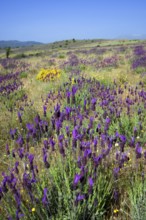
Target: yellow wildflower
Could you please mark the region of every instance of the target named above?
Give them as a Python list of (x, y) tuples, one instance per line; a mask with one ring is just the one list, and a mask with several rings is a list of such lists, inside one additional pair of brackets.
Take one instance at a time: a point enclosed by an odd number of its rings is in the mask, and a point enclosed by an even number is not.
[(71, 82), (72, 80), (71, 84), (74, 85), (75, 83), (75, 81), (73, 77), (72, 79)]
[(35, 208), (34, 207), (30, 210), (33, 212), (35, 212)]
[(24, 191), (25, 190), (21, 189), (21, 193), (24, 193)]
[(119, 212), (119, 210), (118, 209), (114, 209), (114, 212), (115, 214)]
[(50, 80), (54, 80), (55, 78), (59, 78), (60, 76), (61, 70), (59, 69), (41, 69), (36, 78), (36, 79), (46, 81)]

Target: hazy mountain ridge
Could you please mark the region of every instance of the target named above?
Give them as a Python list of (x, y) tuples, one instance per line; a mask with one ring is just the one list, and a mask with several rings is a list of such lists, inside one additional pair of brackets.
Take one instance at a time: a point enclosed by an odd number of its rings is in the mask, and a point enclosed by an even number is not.
[(135, 34), (131, 35), (121, 35), (115, 38), (116, 39), (121, 39), (134, 40), (145, 40), (146, 38), (146, 34), (141, 34), (143, 35), (138, 34)]
[(10, 47), (14, 48), (19, 47), (25, 47), (35, 45), (43, 44), (44, 43), (33, 41), (22, 41), (12, 40), (8, 41), (0, 40), (0, 48)]

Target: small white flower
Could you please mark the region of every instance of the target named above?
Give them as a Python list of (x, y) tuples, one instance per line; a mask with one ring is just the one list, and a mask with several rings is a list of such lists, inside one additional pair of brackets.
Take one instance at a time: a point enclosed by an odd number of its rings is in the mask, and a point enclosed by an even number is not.
[(119, 143), (115, 143), (115, 147), (118, 147), (119, 145)]

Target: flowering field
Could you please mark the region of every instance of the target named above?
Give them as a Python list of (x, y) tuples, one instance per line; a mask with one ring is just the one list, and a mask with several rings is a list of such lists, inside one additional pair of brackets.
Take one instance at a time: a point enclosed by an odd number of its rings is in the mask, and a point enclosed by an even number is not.
[(98, 46), (93, 45), (86, 47), (81, 44), (73, 47), (60, 47), (42, 51), (36, 54), (35, 50), (31, 51), (33, 55), (20, 56), (20, 49), (13, 52), (7, 60), (1, 52), (0, 67), (0, 138), (1, 152), (0, 169), (1, 173), (0, 182), (0, 219), (45, 220), (49, 219), (56, 220), (112, 220), (116, 219), (123, 220), (146, 220), (146, 133), (145, 129), (146, 125), (146, 43), (140, 42), (123, 44)]

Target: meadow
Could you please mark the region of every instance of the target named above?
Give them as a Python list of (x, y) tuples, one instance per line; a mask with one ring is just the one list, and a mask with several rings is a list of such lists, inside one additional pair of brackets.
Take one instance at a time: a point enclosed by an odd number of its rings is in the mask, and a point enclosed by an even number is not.
[(109, 220), (146, 220), (146, 133), (145, 129), (146, 125), (146, 41), (129, 40), (87, 40), (79, 41), (74, 39), (50, 44), (23, 48), (15, 48), (11, 50), (9, 58), (6, 58), (5, 49), (0, 49), (0, 170), (0, 219), (17, 220), (21, 219), (28, 220)]

